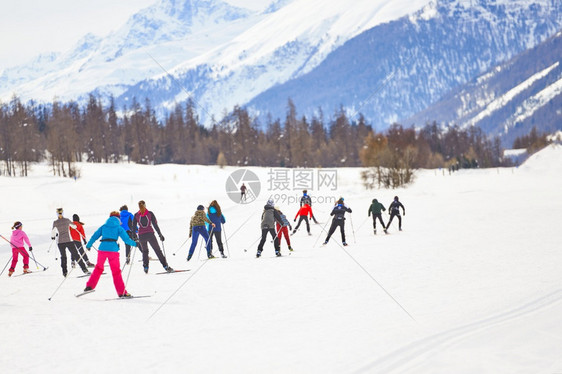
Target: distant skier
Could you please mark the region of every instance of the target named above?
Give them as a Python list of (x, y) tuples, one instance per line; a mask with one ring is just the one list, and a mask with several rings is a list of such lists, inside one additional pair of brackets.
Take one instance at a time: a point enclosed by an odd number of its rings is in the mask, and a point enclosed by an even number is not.
[(150, 211), (146, 209), (146, 203), (142, 200), (138, 202), (139, 210), (134, 216), (132, 227), (133, 234), (138, 232), (138, 238), (143, 257), (143, 262), (144, 272), (148, 274), (149, 266), (149, 258), (148, 245), (149, 243), (156, 254), (162, 265), (167, 272), (173, 272), (173, 270), (168, 264), (161, 250), (155, 235), (154, 230), (158, 233), (159, 237), (162, 242), (164, 241), (164, 237), (161, 232), (157, 222), (156, 216)]
[(373, 228), (375, 236), (376, 234), (376, 219), (378, 218), (380, 222), (385, 233), (387, 233), (386, 229), (385, 224), (382, 218), (382, 212), (387, 210), (386, 209), (383, 204), (379, 203), (377, 199), (373, 199), (368, 211), (368, 215), (369, 217), (372, 213), (373, 223)]
[(109, 263), (115, 288), (120, 298), (129, 298), (133, 296), (127, 292), (122, 278), (119, 257), (119, 246), (116, 241), (120, 238), (128, 245), (137, 247), (138, 243), (132, 240), (126, 232), (120, 225), (120, 213), (116, 211), (112, 211), (105, 224), (96, 230), (86, 245), (86, 249), (90, 249), (97, 239), (101, 237), (101, 243), (99, 246), (97, 262), (95, 267), (86, 285), (85, 292), (94, 290), (104, 270), (106, 259)]
[[(132, 240), (135, 236), (132, 230), (134, 215), (128, 211), (127, 205), (120, 206), (120, 218), (121, 226), (127, 233)], [(126, 264), (130, 263), (131, 246), (125, 243), (126, 255)]]
[(15, 270), (18, 260), (18, 255), (21, 254), (23, 258), (23, 273), (29, 273), (29, 255), (24, 246), (24, 243), (28, 245), (29, 251), (32, 251), (32, 247), (30, 241), (28, 237), (22, 228), (22, 224), (20, 221), (16, 221), (12, 227), (12, 232), (10, 242), (12, 249), (12, 260), (11, 265), (9, 269), (8, 276), (11, 277)]
[[(73, 241), (77, 250), (78, 255), (82, 257), (88, 268), (92, 268), (95, 266), (90, 261), (82, 245), (82, 241), (85, 245), (87, 243), (85, 233), (83, 226), (84, 225), (80, 220), (79, 216), (77, 214), (73, 214), (73, 223), (76, 228), (70, 227), (70, 233)], [(75, 264), (78, 260), (78, 258), (71, 258), (72, 262), (72, 267), (75, 267)]]
[(296, 233), (302, 222), (303, 220), (306, 224), (306, 226), (308, 235), (311, 235), (310, 229), (309, 218), (313, 216), (311, 207), (307, 204), (304, 204), (299, 210), (296, 215), (294, 219), (294, 223), (299, 216), (299, 220), (296, 227), (294, 228), (293, 233), (294, 234)]
[(352, 210), (346, 206), (345, 206), (344, 202), (344, 198), (340, 198), (337, 202), (330, 215), (333, 216), (332, 223), (327, 236), (323, 245), (327, 244), (330, 238), (335, 231), (339, 225), (342, 239), (342, 245), (347, 246), (345, 235), (345, 218), (344, 216), (346, 212), (352, 213)]
[(244, 201), (245, 203), (246, 201), (246, 192), (247, 188), (244, 183), (243, 183), (241, 187), (240, 186), (241, 196), (240, 202)]
[(189, 237), (192, 237), (192, 240), (187, 259), (188, 262), (192, 258), (194, 251), (198, 241), (198, 237), (201, 236), (205, 241), (208, 259), (214, 258), (211, 251), (211, 242), (209, 234), (204, 223), (208, 223), (212, 228), (213, 231), (216, 225), (209, 219), (205, 213), (203, 205), (199, 205), (195, 213), (192, 217), (190, 221)]
[[(300, 205), (301, 207), (306, 204), (312, 207), (312, 199), (309, 194), (308, 196), (308, 192), (305, 188), (305, 190), (303, 190), (303, 195), (300, 200)], [(318, 222), (312, 212), (312, 209), (311, 211), (311, 217), (314, 222), (314, 223), (318, 224)]]
[(77, 258), (77, 261), (80, 267), (85, 274), (90, 274), (90, 273), (78, 252), (70, 234), (70, 229), (71, 227), (75, 229), (77, 227), (68, 219), (63, 217), (63, 209), (58, 207), (57, 212), (58, 219), (53, 222), (53, 228), (51, 234), (51, 239), (54, 241), (58, 234), (58, 246), (61, 256), (61, 265), (63, 276), (67, 277), (67, 262), (66, 249), (68, 249), (71, 254), (71, 258)]
[(282, 223), (276, 222), (276, 230), (279, 243), (280, 246), (281, 244), (282, 236), (284, 236), (287, 244), (288, 246), (289, 251), (293, 251), (293, 249), (291, 245), (289, 234), (289, 230), (293, 230), (290, 223), (286, 217), (280, 210), (277, 206), (275, 209), (279, 214), (281, 218)]
[(282, 220), (279, 212), (274, 209), (274, 201), (270, 198), (264, 208), (261, 218), (261, 226), (262, 236), (258, 246), (257, 251), (256, 257), (260, 257), (263, 250), (263, 247), (267, 237), (268, 232), (273, 239), (275, 251), (276, 256), (281, 256), (279, 240), (277, 235), (275, 231), (276, 222), (282, 225)]
[(398, 196), (394, 196), (394, 201), (390, 204), (389, 209), (390, 218), (385, 231), (387, 231), (390, 226), (392, 221), (394, 217), (398, 217), (399, 227), (399, 231), (403, 231), (402, 230), (401, 226), (402, 220), (400, 213), (400, 208), (402, 208), (404, 217), (405, 215), (405, 209), (403, 205), (399, 200)]
[(214, 229), (209, 225), (209, 230), (210, 237), (209, 242), (212, 254), (212, 249), (213, 245), (212, 242), (214, 237), (217, 243), (222, 258), (226, 258), (226, 255), (224, 253), (224, 249), (221, 236), (222, 236), (222, 224), (225, 224), (225, 218), (220, 207), (220, 206), (216, 200), (213, 200), (210, 204), (207, 211), (208, 211), (207, 216), (211, 222), (215, 224)]

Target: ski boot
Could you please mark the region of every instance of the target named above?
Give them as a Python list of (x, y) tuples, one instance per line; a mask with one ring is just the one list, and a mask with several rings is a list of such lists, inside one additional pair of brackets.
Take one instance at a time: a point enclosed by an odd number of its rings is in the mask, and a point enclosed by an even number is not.
[(145, 274), (148, 274), (149, 268), (148, 266), (145, 266), (144, 269)]
[(215, 259), (215, 256), (211, 254), (208, 256), (208, 259)]
[(14, 271), (15, 270), (10, 269), (8, 275), (10, 277), (13, 275)]
[(87, 267), (90, 268), (94, 268), (95, 266), (94, 264), (89, 261), (87, 261), (86, 264)]
[(221, 257), (223, 258), (227, 258), (227, 256), (223, 253), (225, 252), (221, 252)]
[(192, 257), (192, 254), (190, 253), (187, 258), (188, 263)]
[(256, 256), (258, 259), (261, 255), (261, 251), (258, 251), (256, 255)]
[(74, 268), (76, 267), (76, 262), (74, 261), (71, 262), (71, 267)]
[(24, 268), (23, 271), (24, 274), (31, 273), (28, 268)]
[(293, 250), (294, 249), (290, 246), (287, 248), (290, 249), (288, 250), (292, 252)]
[(280, 252), (281, 251), (276, 251), (275, 253), (277, 257), (281, 257), (282, 256)]
[(345, 242), (341, 243), (344, 245), (342, 246), (347, 246), (349, 245)]
[(311, 236), (312, 236), (311, 232), (308, 232), (308, 235)]
[(85, 286), (84, 292), (94, 291), (93, 290), (93, 288), (89, 286), (87, 286), (86, 288)]
[(323, 245), (327, 245), (328, 243), (327, 239), (323, 244)]
[(168, 265), (165, 269), (166, 272), (170, 273), (174, 272), (174, 269), (169, 266)]
[(132, 298), (133, 296), (129, 293), (126, 291), (124, 291), (126, 292), (121, 295), (119, 295), (119, 298)]

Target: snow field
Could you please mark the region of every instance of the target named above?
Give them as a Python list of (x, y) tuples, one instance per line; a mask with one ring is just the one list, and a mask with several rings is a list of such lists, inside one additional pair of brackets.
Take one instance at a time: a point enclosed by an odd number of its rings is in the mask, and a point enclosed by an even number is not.
[[(8, 238), (13, 221), (20, 220), (33, 245), (36, 259), (49, 269), (42, 273), (30, 262), (34, 274), (10, 278), (4, 273), (0, 279), (1, 370), (8, 372), (148, 372), (311, 373), (550, 373), (562, 371), (562, 347), (560, 268), (562, 264), (560, 223), (562, 175), (561, 146), (552, 146), (534, 155), (518, 169), (463, 170), (452, 175), (432, 170), (419, 171), (415, 184), (400, 190), (365, 191), (359, 180), (360, 169), (338, 169), (338, 191), (309, 191), (314, 196), (326, 195), (343, 196), (354, 212), (346, 222), (347, 247), (343, 248), (338, 230), (326, 246), (321, 246), (329, 225), (330, 204), (312, 205), (320, 225), (311, 224), (312, 237), (302, 228), (290, 239), (295, 250), (290, 256), (283, 239), (281, 258), (276, 258), (269, 237), (261, 259), (255, 259), (261, 211), (269, 195), (266, 168), (251, 168), (260, 178), (263, 190), (256, 202), (241, 206), (230, 201), (225, 192), (226, 177), (237, 168), (167, 165), (156, 166), (80, 164), (82, 177), (76, 181), (51, 176), (46, 166), (36, 165), (30, 178), (0, 178), (3, 198), (0, 207), (0, 233)], [(155, 214), (165, 238), (165, 250), (171, 267), (192, 271), (168, 275), (153, 275), (163, 269), (158, 261), (150, 261), (150, 273), (146, 276), (136, 254), (127, 288), (133, 295), (153, 295), (143, 299), (104, 301), (116, 297), (108, 267), (94, 293), (75, 299), (86, 283), (79, 269), (72, 272), (51, 301), (47, 301), (63, 279), (55, 246), (48, 252), (55, 209), (63, 206), (66, 218), (79, 213), (88, 237), (107, 219), (108, 213), (126, 203), (133, 213), (140, 198)], [(186, 238), (189, 221), (199, 203), (206, 205), (217, 198), (226, 218), (229, 259), (198, 261), (199, 245), (191, 262), (184, 262), (190, 241), (173, 256)], [(388, 235), (372, 233), (372, 220), (365, 215), (373, 197), (387, 207), (396, 194), (406, 207), (402, 232), (398, 232), (396, 219)], [(9, 260), (11, 253), (8, 245), (0, 245), (0, 266)], [(278, 204), (291, 221), (299, 205)], [(21, 258), (14, 274), (21, 274)], [(93, 263), (96, 257), (93, 250), (89, 254)]]

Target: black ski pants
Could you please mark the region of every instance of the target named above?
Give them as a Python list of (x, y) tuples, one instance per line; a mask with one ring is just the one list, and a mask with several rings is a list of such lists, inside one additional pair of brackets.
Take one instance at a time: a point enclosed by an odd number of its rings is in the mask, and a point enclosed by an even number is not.
[(89, 262), (89, 259), (80, 241), (74, 241), (74, 244), (77, 250), (77, 254), (79, 254), (79, 256), (77, 258), (72, 255), (71, 256), (71, 260), (74, 261), (78, 261), (80, 255), (85, 262)]
[(81, 269), (85, 272), (87, 272), (87, 268), (84, 262), (80, 257), (75, 246), (74, 242), (58, 243), (58, 247), (60, 252), (61, 258), (61, 267), (65, 276), (67, 273), (67, 262), (66, 249), (68, 249), (71, 255), (71, 259), (73, 258), (77, 258), (77, 261)]
[(308, 218), (306, 215), (302, 215), (298, 217), (300, 218), (299, 219), (297, 225), (294, 229), (295, 233), (297, 231), (302, 221), (305, 221), (308, 234), (309, 232), (310, 234), (310, 226)]
[(389, 221), (386, 227), (387, 230), (389, 228), (394, 217), (396, 217), (398, 218), (399, 226), (400, 231), (401, 229), (401, 217), (400, 213), (391, 213)]
[[(130, 256), (131, 250), (131, 246), (127, 244), (125, 244), (126, 256), (126, 258), (129, 258)], [(129, 238), (133, 239), (132, 231), (128, 230), (126, 231), (129, 237)]]
[(382, 214), (381, 213), (377, 213), (372, 215), (373, 221), (373, 227), (376, 231), (376, 219), (378, 218), (384, 230), (386, 228), (385, 224), (382, 218)]
[(210, 243), (210, 248), (212, 252), (212, 247), (213, 237), (214, 237), (217, 243), (219, 250), (221, 254), (224, 254), (224, 250), (222, 241), (221, 237), (222, 235), (222, 231), (218, 231), (212, 230), (209, 241)]
[(279, 252), (280, 250), (279, 240), (275, 231), (275, 229), (271, 228), (267, 229), (262, 229), (262, 235), (261, 240), (258, 246), (258, 252), (262, 252), (263, 251), (263, 247), (267, 237), (267, 234), (270, 233), (274, 241), (274, 244), (275, 252)]
[(141, 249), (143, 257), (143, 265), (146, 269), (149, 265), (149, 257), (148, 244), (150, 244), (164, 268), (168, 267), (167, 261), (162, 252), (158, 243), (158, 241), (154, 233), (146, 233), (139, 236), (140, 249)]
[(340, 227), (341, 236), (342, 238), (342, 242), (344, 243), (346, 242), (345, 235), (344, 227), (345, 225), (345, 219), (333, 219), (332, 223), (327, 236), (325, 242), (328, 242), (330, 238), (335, 231), (338, 226)]

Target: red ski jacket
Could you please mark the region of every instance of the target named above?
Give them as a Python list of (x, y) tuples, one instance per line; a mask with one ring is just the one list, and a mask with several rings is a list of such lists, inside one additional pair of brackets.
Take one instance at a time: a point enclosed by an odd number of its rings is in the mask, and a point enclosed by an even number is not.
[(295, 217), (295, 219), (299, 216), (309, 216), (309, 218), (312, 218), (312, 210), (311, 208), (307, 203), (300, 208)]
[(70, 226), (70, 231), (73, 242), (74, 241), (82, 242), (85, 238), (85, 234), (84, 229), (81, 223), (77, 221), (74, 221), (76, 222), (72, 222), (76, 225), (76, 229), (71, 228)]

